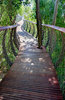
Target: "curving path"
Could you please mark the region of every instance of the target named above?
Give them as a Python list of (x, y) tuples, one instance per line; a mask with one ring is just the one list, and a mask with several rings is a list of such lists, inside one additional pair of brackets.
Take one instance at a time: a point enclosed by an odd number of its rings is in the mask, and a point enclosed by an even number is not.
[[(21, 27), (20, 25), (17, 30), (17, 31), (19, 35), (20, 43), (20, 47), (18, 55), (16, 58), (16, 59), (13, 65), (3, 80), (0, 85), (0, 100), (63, 100), (62, 97), (59, 85), (56, 74), (56, 72), (53, 65), (48, 53), (46, 51), (44, 47), (42, 48), (44, 49), (38, 49), (37, 46), (37, 40), (34, 38), (28, 33), (24, 31)], [(17, 23), (21, 25), (23, 23), (21, 22), (19, 23)]]

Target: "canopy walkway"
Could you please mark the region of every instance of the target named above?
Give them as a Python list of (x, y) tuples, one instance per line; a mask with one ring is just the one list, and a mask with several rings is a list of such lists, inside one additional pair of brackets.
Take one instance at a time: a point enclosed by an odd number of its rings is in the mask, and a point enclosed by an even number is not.
[[(43, 25), (44, 28), (43, 33), (45, 33), (45, 35), (43, 34), (44, 39), (43, 39), (42, 43), (43, 41), (44, 46), (42, 46), (42, 49), (38, 49), (37, 46), (37, 41), (36, 23), (35, 23), (28, 21), (24, 20), (24, 21), (23, 25), (22, 22), (18, 23), (19, 24), (18, 26), (16, 25), (8, 27), (0, 27), (0, 31), (4, 31), (2, 46), (3, 48), (3, 53), (6, 60), (9, 65), (12, 66), (4, 78), (0, 84), (0, 100), (63, 100), (62, 95), (59, 84), (57, 77), (57, 75), (53, 64), (51, 59), (51, 55), (55, 48), (50, 48), (51, 44), (50, 39), (50, 34), (48, 33), (52, 32), (48, 29), (52, 28), (54, 29), (54, 33), (58, 33), (55, 31), (58, 31), (62, 33), (61, 36), (63, 45), (59, 55), (58, 56), (59, 59), (56, 61), (55, 66), (55, 67), (58, 66), (60, 61), (62, 61), (62, 58), (64, 54), (64, 44), (65, 46), (64, 37), (65, 30), (64, 28), (60, 28), (55, 26), (56, 27), (49, 25)], [(12, 61), (9, 59), (5, 45), (5, 37), (8, 29), (12, 30), (10, 34), (10, 40), (11, 48), (13, 53), (16, 57), (16, 59), (13, 65), (12, 64)], [(19, 50), (18, 54), (17, 56), (13, 43), (13, 41), (15, 45)], [(52, 47), (54, 47), (56, 45), (56, 41), (54, 39)], [(17, 31), (19, 38), (17, 38), (16, 32), (16, 28), (17, 26)], [(51, 49), (51, 53), (50, 51), (49, 49)], [(54, 35), (55, 37), (57, 36), (55, 35)], [(29, 34), (30, 33), (32, 34)]]

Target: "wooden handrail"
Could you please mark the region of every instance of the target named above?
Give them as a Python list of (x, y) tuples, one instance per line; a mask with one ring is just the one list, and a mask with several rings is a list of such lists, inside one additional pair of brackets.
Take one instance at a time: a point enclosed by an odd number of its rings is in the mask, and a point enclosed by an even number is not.
[(27, 20), (24, 19), (24, 21), (25, 21), (29, 22), (33, 24), (37, 24), (37, 23)]
[(18, 25), (13, 25), (9, 26), (6, 26), (0, 27), (0, 31), (3, 31), (4, 30), (16, 28)]
[(46, 26), (46, 27), (54, 29), (59, 31), (65, 33), (65, 28), (60, 27), (52, 25), (44, 24), (42, 24), (42, 26)]
[[(46, 24), (42, 24), (42, 26), (46, 26), (46, 27), (54, 29), (59, 31), (65, 33), (65, 28), (60, 27), (52, 25)], [(23, 20), (29, 22), (33, 24), (37, 24), (37, 23), (27, 20)]]

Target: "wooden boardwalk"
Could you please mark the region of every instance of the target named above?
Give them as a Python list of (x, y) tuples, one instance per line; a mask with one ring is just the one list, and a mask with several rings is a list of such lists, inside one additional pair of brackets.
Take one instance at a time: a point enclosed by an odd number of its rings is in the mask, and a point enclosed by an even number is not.
[(16, 58), (16, 59), (13, 65), (3, 80), (0, 85), (0, 100), (63, 100), (62, 97), (59, 85), (56, 74), (54, 67), (48, 53), (46, 51), (44, 47), (42, 48), (44, 49), (38, 49), (37, 46), (37, 42), (35, 38), (34, 38), (30, 35), (24, 31), (20, 29), (18, 33), (19, 33), (20, 41), (20, 49), (17, 57)]

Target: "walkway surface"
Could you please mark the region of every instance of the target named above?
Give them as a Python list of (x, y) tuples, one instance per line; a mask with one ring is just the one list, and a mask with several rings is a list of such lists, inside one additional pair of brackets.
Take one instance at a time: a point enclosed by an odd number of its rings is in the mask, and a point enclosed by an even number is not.
[(62, 100), (62, 97), (59, 85), (56, 74), (54, 67), (50, 58), (49, 55), (44, 48), (43, 46), (43, 49), (38, 49), (37, 46), (37, 42), (35, 38), (26, 32), (22, 29), (21, 30), (21, 26), (19, 26), (18, 29), (18, 31), (20, 39), (20, 49), (17, 57), (16, 58), (16, 59), (13, 65), (3, 80), (0, 85), (0, 100)]

